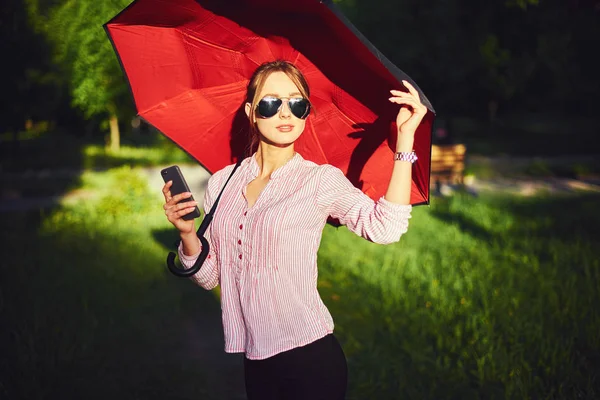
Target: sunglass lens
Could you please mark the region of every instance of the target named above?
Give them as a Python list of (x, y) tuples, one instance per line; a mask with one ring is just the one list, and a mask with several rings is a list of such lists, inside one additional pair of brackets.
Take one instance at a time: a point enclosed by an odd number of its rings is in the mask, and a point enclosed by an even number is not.
[(294, 98), (289, 100), (289, 106), (291, 111), (293, 115), (300, 119), (303, 119), (307, 117), (310, 111), (310, 104), (307, 99), (301, 98)]
[(259, 101), (257, 111), (260, 116), (264, 118), (270, 118), (274, 116), (278, 111), (282, 103), (282, 100), (277, 98), (264, 98)]

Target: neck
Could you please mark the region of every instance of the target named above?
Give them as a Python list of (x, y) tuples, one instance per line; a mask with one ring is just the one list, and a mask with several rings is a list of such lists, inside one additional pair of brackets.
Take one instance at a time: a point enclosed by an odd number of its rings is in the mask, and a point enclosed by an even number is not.
[(264, 179), (270, 178), (271, 174), (277, 169), (286, 164), (295, 154), (294, 148), (293, 144), (285, 147), (277, 147), (261, 142), (256, 153), (256, 160), (260, 168), (259, 178)]

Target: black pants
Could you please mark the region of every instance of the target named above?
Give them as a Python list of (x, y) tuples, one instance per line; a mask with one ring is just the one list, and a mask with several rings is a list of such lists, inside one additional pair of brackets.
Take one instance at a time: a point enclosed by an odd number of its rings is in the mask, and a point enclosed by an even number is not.
[(249, 400), (326, 400), (345, 400), (347, 381), (347, 365), (345, 356), (339, 343), (332, 333), (308, 345), (284, 352), (263, 360), (251, 360), (244, 358), (246, 392)]

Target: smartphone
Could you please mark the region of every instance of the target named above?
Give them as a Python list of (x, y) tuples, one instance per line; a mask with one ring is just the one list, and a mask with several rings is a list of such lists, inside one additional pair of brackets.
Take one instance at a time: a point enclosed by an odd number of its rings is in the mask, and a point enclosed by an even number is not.
[[(173, 182), (170, 191), (172, 196), (185, 192), (191, 192), (187, 183), (180, 169), (177, 165), (174, 165), (161, 170), (161, 175), (165, 183), (172, 180)], [(197, 205), (193, 211), (183, 216), (182, 219), (188, 221), (192, 219), (200, 217), (200, 211)], [(177, 204), (184, 202), (193, 201), (195, 200), (192, 195), (191, 197), (184, 199), (180, 200)]]

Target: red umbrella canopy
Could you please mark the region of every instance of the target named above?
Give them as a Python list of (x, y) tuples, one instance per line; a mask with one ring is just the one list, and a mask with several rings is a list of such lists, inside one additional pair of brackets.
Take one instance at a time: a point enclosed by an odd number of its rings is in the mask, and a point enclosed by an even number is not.
[(243, 109), (247, 85), (252, 74), (260, 64), (278, 59), (290, 61), (302, 71), (310, 87), (312, 110), (303, 133), (294, 148), (305, 158), (319, 164), (327, 163), (342, 169), (353, 184), (375, 200), (385, 194), (392, 171), (395, 146), (395, 120), (399, 106), (389, 103), (390, 89), (406, 90), (400, 80), (405, 79), (418, 89), (423, 102), (430, 110), (417, 130), (414, 147), (419, 159), (414, 165), (411, 204), (428, 204), (432, 124), (435, 114), (428, 100), (412, 79), (391, 63), (346, 20), (332, 3), (315, 0), (298, 0), (291, 2), (276, 0), (136, 0), (104, 26), (128, 79), (139, 115), (180, 146), (212, 173), (241, 158), (248, 141), (248, 121)]

